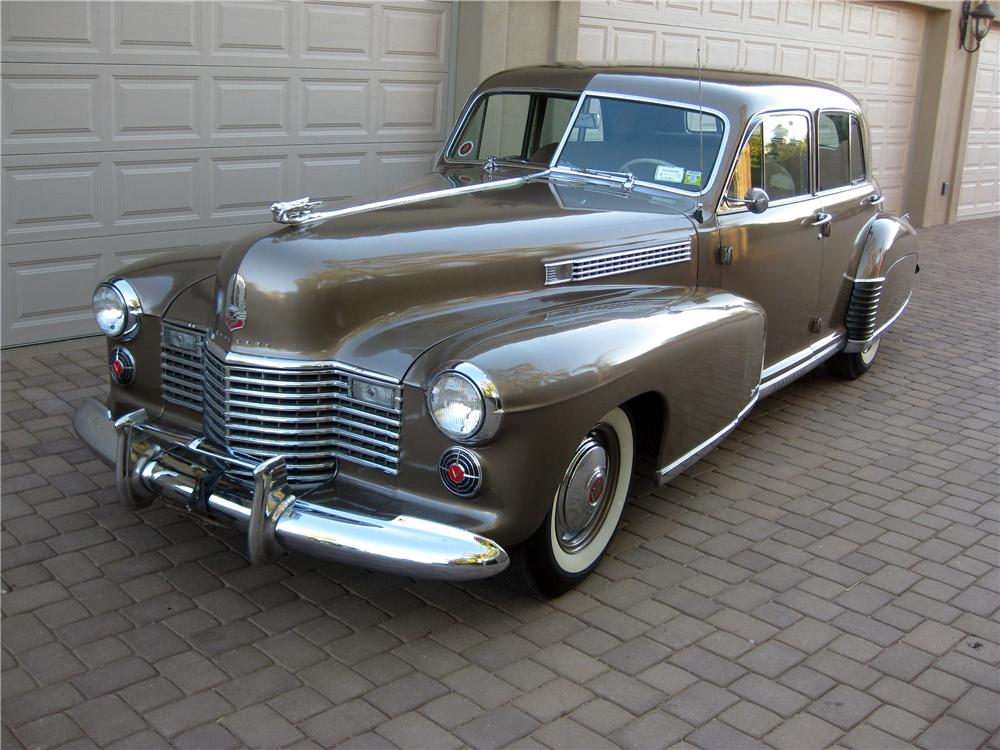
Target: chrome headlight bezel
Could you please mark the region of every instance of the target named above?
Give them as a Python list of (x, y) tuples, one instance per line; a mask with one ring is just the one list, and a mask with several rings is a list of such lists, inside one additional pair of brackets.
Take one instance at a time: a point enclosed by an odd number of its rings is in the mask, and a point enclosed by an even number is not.
[[(94, 315), (102, 332), (110, 338), (120, 341), (128, 341), (134, 338), (138, 333), (143, 312), (138, 294), (129, 282), (121, 278), (116, 278), (99, 284), (94, 293)], [(111, 290), (117, 297), (122, 307), (123, 323), (120, 330), (107, 330), (102, 327), (97, 317), (96, 298), (101, 289)]]
[[(492, 379), (482, 370), (469, 362), (461, 362), (437, 373), (430, 381), (425, 393), (428, 412), (432, 421), (439, 431), (454, 441), (464, 444), (479, 444), (487, 441), (496, 435), (502, 422), (503, 412), (499, 391)], [(436, 384), (446, 376), (459, 377), (469, 382), (477, 392), (482, 403), (482, 416), (476, 428), (469, 433), (465, 434), (448, 429), (441, 425), (434, 416), (434, 406), (432, 400), (432, 393)]]

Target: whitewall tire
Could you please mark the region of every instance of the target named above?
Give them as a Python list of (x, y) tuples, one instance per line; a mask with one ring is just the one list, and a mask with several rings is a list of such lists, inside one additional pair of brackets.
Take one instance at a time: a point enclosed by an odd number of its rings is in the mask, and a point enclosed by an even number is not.
[(546, 596), (554, 596), (564, 592), (583, 579), (595, 568), (609, 545), (620, 520), (629, 494), (635, 454), (634, 434), (630, 418), (621, 408), (615, 408), (599, 420), (578, 445), (555, 492), (545, 522), (533, 536), (515, 550), (515, 571), (530, 590)]

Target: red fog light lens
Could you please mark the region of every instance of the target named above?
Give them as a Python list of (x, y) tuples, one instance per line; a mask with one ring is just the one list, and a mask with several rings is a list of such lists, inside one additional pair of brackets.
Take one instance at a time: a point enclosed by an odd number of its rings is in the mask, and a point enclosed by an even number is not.
[(458, 447), (452, 447), (443, 453), (439, 463), (439, 473), (444, 484), (453, 493), (462, 497), (472, 497), (480, 493), (482, 485), (482, 469), (478, 458), (474, 452)]
[(121, 386), (128, 386), (134, 381), (136, 372), (135, 361), (130, 351), (124, 347), (116, 347), (111, 353), (109, 360), (109, 366), (112, 380), (117, 384)]

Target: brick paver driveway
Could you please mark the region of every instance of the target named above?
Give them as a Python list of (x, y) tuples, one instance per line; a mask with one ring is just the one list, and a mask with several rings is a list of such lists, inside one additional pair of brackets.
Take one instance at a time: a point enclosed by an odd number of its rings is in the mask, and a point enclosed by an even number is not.
[(883, 343), (875, 368), (862, 380), (846, 384), (819, 370), (759, 405), (734, 436), (665, 491), (632, 503), (611, 555), (579, 590), (549, 603), (519, 595), (502, 579), (464, 586), (419, 582), (291, 557), (258, 569), (247, 566), (239, 536), (205, 529), (161, 507), (136, 514), (119, 508), (110, 474), (74, 436), (70, 422), (74, 403), (103, 389), (103, 343), (87, 342), (4, 352), (3, 415), (3, 746), (232, 747), (390, 746), (440, 748), (463, 746), (660, 747), (682, 742), (701, 747), (973, 747), (998, 744), (998, 424), (998, 223), (988, 221), (924, 231), (918, 293), (908, 313)]

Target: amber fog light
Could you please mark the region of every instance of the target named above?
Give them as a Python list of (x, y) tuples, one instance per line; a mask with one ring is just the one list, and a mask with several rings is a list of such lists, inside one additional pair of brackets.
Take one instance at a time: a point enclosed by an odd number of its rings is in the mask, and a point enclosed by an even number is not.
[(116, 347), (111, 353), (109, 360), (109, 367), (112, 380), (117, 384), (123, 386), (128, 386), (134, 381), (136, 372), (135, 361), (130, 351), (124, 347)]
[(442, 481), (451, 492), (461, 497), (472, 497), (480, 493), (483, 481), (483, 474), (480, 462), (476, 454), (466, 449), (458, 447), (452, 447), (443, 453), (439, 463), (439, 471)]

